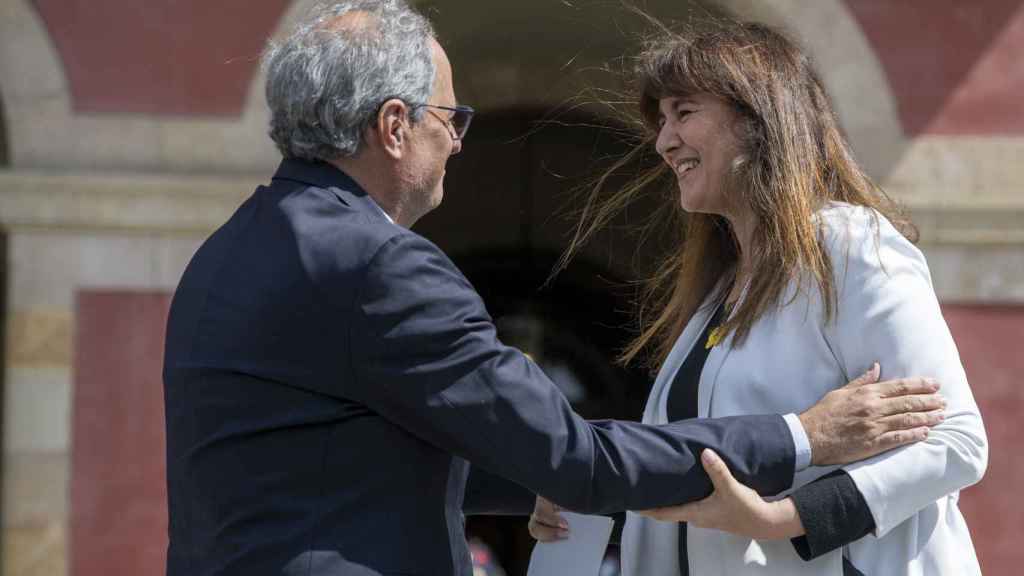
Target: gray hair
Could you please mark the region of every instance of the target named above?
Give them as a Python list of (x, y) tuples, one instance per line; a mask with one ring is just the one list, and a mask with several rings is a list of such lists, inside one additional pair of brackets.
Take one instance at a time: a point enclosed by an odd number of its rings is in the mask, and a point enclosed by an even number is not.
[[(429, 21), (410, 7), (405, 0), (348, 0), (319, 6), (280, 44), (270, 43), (262, 61), (267, 75), (266, 98), (271, 114), (269, 135), (285, 158), (327, 160), (355, 155), (359, 151), (364, 130), (372, 123), (381, 104), (394, 97), (410, 104), (425, 103), (432, 93), (435, 73), (430, 43), (435, 34)], [(369, 19), (346, 22), (338, 18), (349, 13), (364, 13)], [(413, 107), (410, 120), (417, 121), (423, 116), (423, 109)]]

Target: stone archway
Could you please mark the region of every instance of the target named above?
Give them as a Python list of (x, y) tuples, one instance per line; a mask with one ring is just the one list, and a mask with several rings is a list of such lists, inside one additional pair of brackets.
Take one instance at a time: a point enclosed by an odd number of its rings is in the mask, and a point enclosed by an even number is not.
[[(550, 110), (586, 108), (599, 117), (604, 111), (587, 90), (620, 90), (614, 68), (621, 57), (635, 52), (643, 34), (651, 29), (641, 18), (626, 11), (619, 2), (527, 0), (513, 3), (490, 3), (467, 0), (412, 0), (431, 19), (453, 63), (458, 97), (485, 114), (513, 109)], [(892, 91), (881, 63), (844, 0), (824, 0), (810, 3), (799, 0), (647, 0), (641, 4), (647, 13), (664, 22), (679, 21), (694, 13), (725, 13), (783, 28), (797, 38), (811, 54), (829, 90), (843, 126), (862, 164), (875, 179), (883, 182), (908, 145)], [(262, 105), (263, 74), (257, 74), (250, 87), (245, 123), (258, 124), (264, 120)], [(277, 26), (278, 34), (287, 30), (316, 3), (312, 0), (295, 0)]]
[(842, 0), (825, 0), (810, 2), (795, 0), (712, 0), (723, 10), (740, 18), (762, 22), (784, 29), (798, 40), (810, 55), (829, 92), (844, 129), (861, 163), (876, 181), (884, 181), (909, 145), (897, 109), (896, 99), (877, 55), (865, 36), (858, 22)]
[[(582, 92), (587, 88), (616, 90), (616, 60), (635, 52), (643, 35), (651, 26), (613, 2), (556, 2), (532, 0), (514, 3), (484, 3), (461, 0), (420, 0), (417, 4), (432, 19), (454, 65), (458, 96), (485, 112), (515, 108), (544, 109), (586, 107), (593, 102)], [(647, 0), (642, 6), (648, 14), (666, 23), (683, 20), (692, 13), (727, 13), (739, 18), (763, 22), (784, 29), (800, 41), (815, 60), (853, 147), (871, 176), (883, 181), (907, 145), (894, 97), (880, 62), (843, 0), (826, 0), (810, 3), (793, 0)], [(590, 106), (599, 115), (600, 107)], [(612, 70), (602, 70), (610, 63)]]

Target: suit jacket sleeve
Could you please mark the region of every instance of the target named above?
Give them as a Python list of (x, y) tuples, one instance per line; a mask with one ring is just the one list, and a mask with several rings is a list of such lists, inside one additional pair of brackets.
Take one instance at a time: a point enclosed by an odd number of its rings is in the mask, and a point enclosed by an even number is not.
[(463, 503), (463, 512), (467, 515), (530, 515), (535, 507), (536, 495), (522, 486), (508, 479), (491, 473), (479, 467), (473, 466), (470, 470), (466, 484)]
[(712, 487), (697, 458), (701, 449), (709, 446), (724, 457), (737, 478), (763, 493), (777, 493), (791, 485), (794, 462), (793, 440), (781, 415), (684, 421), (657, 427), (618, 421), (587, 422), (574, 413), (565, 398), (536, 365), (517, 350), (501, 345), (479, 295), (436, 246), (410, 232), (385, 241), (369, 262), (348, 318), (351, 377), (343, 383), (342, 394), (362, 403), (426, 442), (470, 461), (476, 467), (512, 481), (569, 509), (590, 514), (648, 508), (692, 501), (709, 495)]
[(945, 421), (932, 429), (927, 440), (844, 467), (871, 510), (875, 526), (874, 533), (879, 537), (938, 499), (979, 481), (987, 465), (987, 441), (981, 418), (956, 349), (933, 290), (927, 265), (921, 252), (895, 230), (885, 218), (864, 209), (831, 210), (826, 219), (825, 235), (837, 280), (838, 307), (836, 317), (826, 330), (835, 354), (847, 375), (863, 373), (877, 360), (880, 364), (883, 379), (920, 375), (937, 378), (942, 385), (941, 393), (948, 402)]

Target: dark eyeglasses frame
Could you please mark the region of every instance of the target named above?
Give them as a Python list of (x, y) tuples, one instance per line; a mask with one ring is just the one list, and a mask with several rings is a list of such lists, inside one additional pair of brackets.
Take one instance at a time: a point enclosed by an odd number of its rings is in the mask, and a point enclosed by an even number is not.
[(475, 111), (472, 107), (464, 105), (460, 105), (453, 107), (444, 106), (421, 103), (409, 104), (414, 108), (431, 108), (444, 110), (453, 112), (453, 115), (447, 119), (441, 117), (440, 115), (434, 114), (437, 118), (441, 120), (449, 127), (453, 140), (459, 141), (463, 139), (468, 131), (472, 119)]

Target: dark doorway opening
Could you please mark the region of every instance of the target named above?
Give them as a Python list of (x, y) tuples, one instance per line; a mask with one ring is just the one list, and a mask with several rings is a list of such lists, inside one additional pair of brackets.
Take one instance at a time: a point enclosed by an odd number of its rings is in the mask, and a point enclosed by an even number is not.
[[(461, 153), (448, 162), (443, 205), (422, 219), (414, 228), (448, 253), (482, 296), (504, 342), (528, 353), (563, 392), (579, 413), (588, 418), (639, 419), (652, 380), (644, 370), (619, 366), (613, 360), (631, 336), (631, 300), (634, 294), (633, 282), (652, 258), (634, 258), (636, 242), (624, 227), (603, 237), (550, 282), (546, 282), (561, 251), (567, 246), (574, 221), (570, 214), (579, 201), (578, 192), (611, 160), (628, 151), (628, 145), (594, 118), (583, 117), (545, 121), (542, 116), (528, 111), (502, 114), (481, 114), (475, 120)], [(468, 517), (467, 537), (484, 542), (487, 551), (508, 575), (525, 574), (533, 544), (526, 528), (526, 517)], [(631, 221), (641, 222), (659, 206), (656, 197), (631, 208)]]
[[(6, 385), (5, 376), (7, 364), (6, 350), (7, 346), (7, 336), (6, 331), (8, 308), (7, 290), (8, 282), (8, 254), (7, 231), (0, 225), (0, 393), (0, 431), (5, 428), (4, 416), (5, 412)], [(6, 458), (0, 458), (0, 479), (6, 478), (5, 470)], [(4, 547), (0, 547), (0, 566), (4, 561)], [(4, 517), (5, 509), (0, 501), (0, 518)], [(0, 481), (0, 489), (6, 489), (1, 479)], [(5, 440), (0, 433), (0, 443)], [(2, 143), (2, 137), (0, 137), (0, 143)]]
[(8, 157), (7, 132), (5, 115), (5, 111), (2, 100), (0, 100), (0, 168), (7, 167), (9, 162)]
[[(6, 394), (6, 384), (4, 375), (6, 372), (7, 360), (5, 352), (7, 347), (6, 333), (7, 315), (8, 306), (6, 294), (7, 290), (7, 268), (8, 262), (7, 251), (6, 230), (0, 225), (0, 391), (5, 392), (0, 394), (0, 430), (4, 429), (3, 415), (4, 411), (4, 398)], [(8, 166), (7, 130), (5, 120), (5, 112), (2, 100), (0, 100), (0, 171)], [(0, 458), (0, 478), (6, 477), (4, 473), (4, 458)], [(3, 565), (3, 550), (0, 548), (0, 565)], [(0, 519), (4, 513), (2, 505), (0, 503)], [(0, 443), (4, 440), (0, 433)], [(1, 479), (0, 488), (3, 488)]]
[[(457, 264), (483, 298), (506, 343), (520, 347), (543, 362), (543, 350), (553, 347), (565, 354), (593, 355), (584, 363), (589, 394), (585, 402), (567, 393), (580, 413), (593, 418), (639, 418), (651, 378), (639, 369), (618, 367), (613, 360), (631, 337), (631, 302), (635, 294), (635, 282), (656, 258), (651, 254), (636, 254), (637, 241), (629, 224), (643, 222), (661, 206), (658, 198), (646, 198), (630, 208), (629, 221), (616, 222), (617, 227), (601, 236), (556, 277), (549, 277), (576, 224), (573, 212), (582, 200), (579, 194), (610, 161), (629, 151), (626, 143), (594, 117), (578, 117), (552, 122), (535, 113), (486, 114), (476, 119), (461, 153), (448, 162), (443, 205), (417, 223), (414, 229), (439, 245)], [(666, 247), (655, 240), (648, 243), (653, 254)]]

